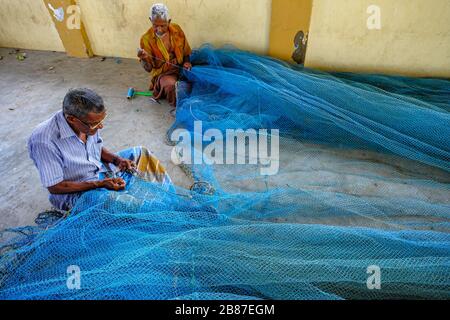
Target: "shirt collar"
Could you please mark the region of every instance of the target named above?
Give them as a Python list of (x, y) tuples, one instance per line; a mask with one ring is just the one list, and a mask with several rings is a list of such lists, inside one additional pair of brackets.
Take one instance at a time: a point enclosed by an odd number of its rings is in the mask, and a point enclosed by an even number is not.
[(61, 111), (57, 113), (56, 118), (57, 116), (57, 121), (60, 133), (60, 139), (65, 139), (73, 136), (77, 137), (76, 133), (73, 130), (68, 123), (63, 113), (63, 111)]

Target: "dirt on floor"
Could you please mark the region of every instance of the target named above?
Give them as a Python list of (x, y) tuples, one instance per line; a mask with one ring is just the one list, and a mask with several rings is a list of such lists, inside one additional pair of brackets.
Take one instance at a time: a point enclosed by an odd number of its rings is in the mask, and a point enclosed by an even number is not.
[(0, 87), (0, 175), (2, 179), (0, 186), (0, 230), (10, 227), (33, 225), (37, 214), (51, 208), (47, 192), (41, 185), (37, 171), (29, 157), (27, 150), (27, 140), (34, 128), (61, 109), (64, 96), (70, 88), (87, 87), (95, 90), (103, 97), (108, 110), (108, 116), (102, 134), (106, 147), (115, 152), (137, 145), (146, 146), (158, 157), (167, 169), (175, 184), (185, 187), (192, 185), (190, 179), (170, 161), (172, 147), (165, 145), (165, 134), (173, 121), (168, 104), (163, 101), (159, 104), (152, 102), (148, 97), (138, 97), (130, 101), (126, 98), (128, 87), (135, 87), (141, 90), (147, 90), (148, 76), (136, 60), (97, 57), (89, 59), (68, 58), (65, 53), (33, 51), (26, 50), (27, 58), (20, 62), (11, 48), (0, 48)]

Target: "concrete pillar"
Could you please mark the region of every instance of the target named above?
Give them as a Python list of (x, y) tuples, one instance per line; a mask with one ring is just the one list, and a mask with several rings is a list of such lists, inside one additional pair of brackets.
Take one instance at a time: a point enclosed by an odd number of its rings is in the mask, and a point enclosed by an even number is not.
[(83, 24), (81, 20), (81, 11), (75, 0), (43, 0), (45, 5), (48, 10), (58, 32), (66, 51), (69, 56), (84, 58), (88, 58), (93, 56), (92, 49)]

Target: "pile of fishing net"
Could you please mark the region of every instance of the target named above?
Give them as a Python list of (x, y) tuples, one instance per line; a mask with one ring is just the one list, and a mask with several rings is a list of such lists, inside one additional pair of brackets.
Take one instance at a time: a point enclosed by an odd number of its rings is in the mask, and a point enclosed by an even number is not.
[[(27, 227), (4, 233), (0, 265), (0, 299), (327, 299), (450, 298), (450, 81), (436, 79), (416, 79), (381, 75), (331, 74), (306, 69), (276, 60), (229, 48), (216, 49), (205, 45), (194, 53), (193, 60), (195, 67), (185, 75), (192, 84), (190, 90), (179, 91), (176, 120), (168, 135), (182, 128), (195, 135), (193, 122), (201, 121), (203, 130), (215, 129), (224, 134), (228, 129), (261, 130), (274, 142), (273, 129), (279, 130), (279, 161), (277, 174), (263, 176), (261, 169), (264, 164), (246, 159), (250, 164), (185, 164), (198, 186), (189, 191), (179, 187), (167, 188), (127, 174), (128, 188), (123, 193), (98, 190), (86, 192), (68, 217), (45, 229)], [(78, 266), (81, 273), (79, 290), (68, 286), (68, 266)], [(380, 271), (377, 286), (371, 286), (372, 269)]]

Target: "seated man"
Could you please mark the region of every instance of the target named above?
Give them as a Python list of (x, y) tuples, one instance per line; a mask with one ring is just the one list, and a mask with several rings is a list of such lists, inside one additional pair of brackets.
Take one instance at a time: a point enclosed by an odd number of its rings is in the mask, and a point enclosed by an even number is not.
[(168, 8), (162, 4), (156, 4), (151, 7), (150, 18), (153, 26), (142, 36), (138, 56), (145, 70), (151, 74), (151, 79), (150, 90), (153, 90), (155, 100), (166, 98), (172, 107), (176, 107), (176, 84), (181, 75), (180, 71), (183, 67), (189, 71), (192, 67), (190, 61), (191, 49), (183, 31), (179, 26), (171, 22), (169, 18)]
[(86, 191), (99, 188), (104, 188), (115, 191), (123, 190), (126, 185), (122, 178), (106, 178), (106, 173), (111, 170), (110, 164), (117, 170), (136, 170), (136, 164), (132, 160), (138, 161), (138, 169), (144, 171), (153, 171), (155, 179), (161, 182), (171, 182), (163, 168), (156, 159), (151, 156), (147, 149), (140, 147), (128, 150), (122, 153), (127, 159), (114, 154), (103, 147), (103, 142), (98, 130), (103, 128), (103, 122), (106, 117), (106, 110), (102, 98), (91, 89), (76, 89), (68, 92), (64, 99), (62, 110), (40, 125), (34, 130), (28, 142), (28, 149), (31, 158), (38, 169), (43, 186), (47, 188), (50, 193), (49, 200), (58, 209), (68, 211), (73, 207), (77, 199)]

